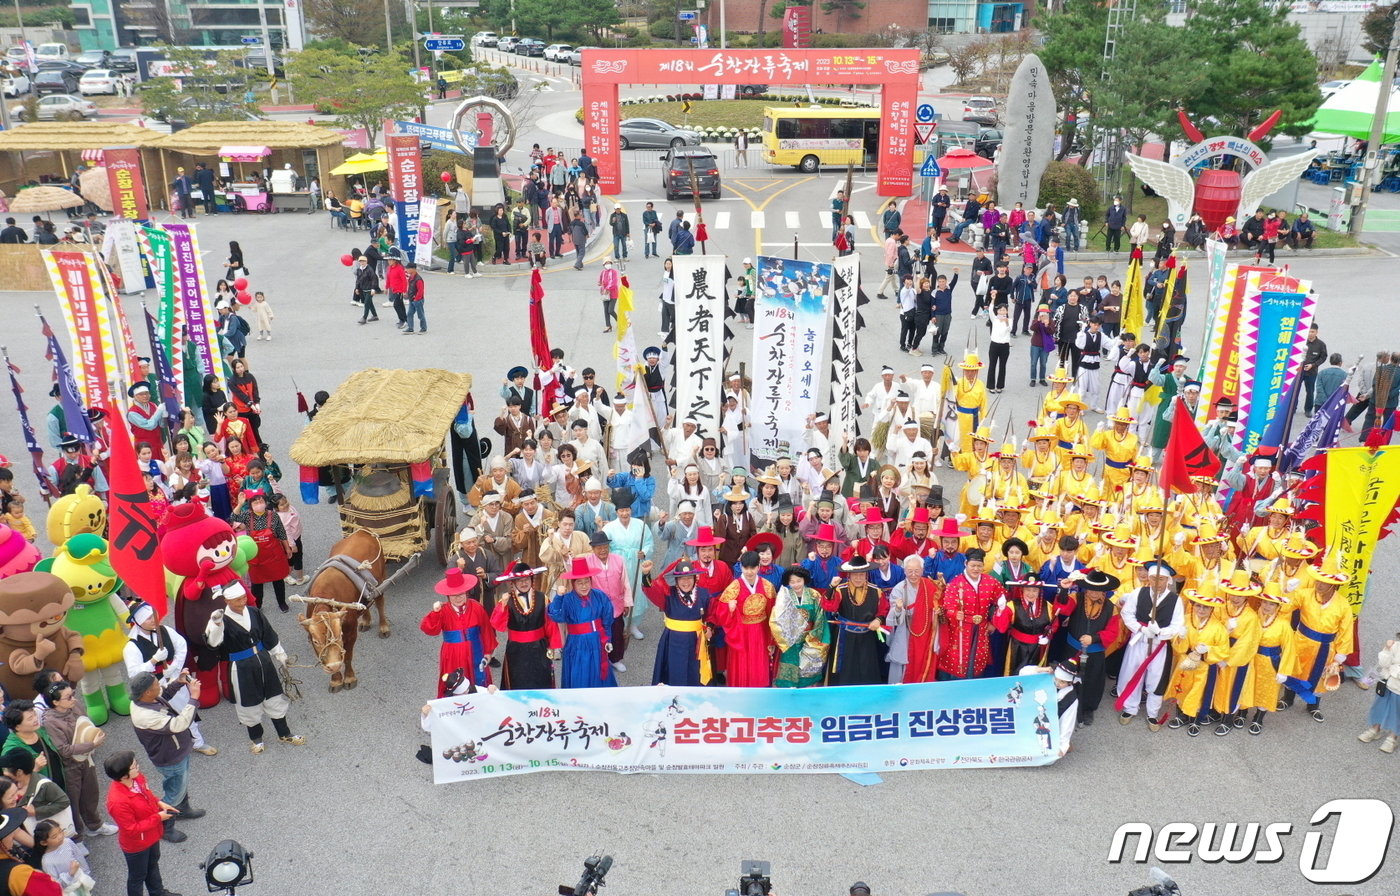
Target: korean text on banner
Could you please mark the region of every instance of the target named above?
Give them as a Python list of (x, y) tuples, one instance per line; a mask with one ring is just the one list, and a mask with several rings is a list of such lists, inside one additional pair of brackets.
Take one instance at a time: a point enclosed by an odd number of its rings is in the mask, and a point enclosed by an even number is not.
[(222, 349), (218, 333), (218, 320), (205, 287), (204, 270), (194, 226), (174, 223), (163, 226), (171, 239), (172, 267), (177, 300), (183, 313), (187, 339), (195, 354), (201, 375), (225, 376)]
[(44, 257), (56, 292), (60, 301), (60, 308), (69, 333), (74, 365), (73, 370), (84, 404), (90, 408), (118, 404), (112, 393), (113, 384), (120, 377), (119, 366), (101, 285), (92, 264), (93, 257), (86, 251), (51, 250), (44, 250)]
[(146, 287), (145, 270), (136, 233), (137, 225), (128, 219), (114, 218), (108, 222), (102, 238), (102, 247), (104, 260), (119, 272), (122, 292), (131, 293), (144, 291)]
[(106, 169), (115, 215), (129, 220), (146, 220), (149, 215), (139, 149), (134, 147), (106, 148), (103, 152), (103, 164)]
[(1279, 292), (1266, 291), (1247, 298), (1240, 333), (1243, 382), (1239, 398), (1239, 418), (1246, 423), (1240, 447), (1246, 455), (1254, 451), (1271, 422), (1281, 410), (1280, 404), (1293, 381), (1299, 374), (1305, 347), (1305, 336), (1313, 314), (1314, 302), (1303, 287), (1297, 291)]
[(1331, 449), (1325, 452), (1325, 547), (1338, 553), (1341, 571), (1349, 574), (1350, 580), (1339, 588), (1339, 592), (1351, 605), (1354, 614), (1360, 615), (1364, 602), (1372, 558), (1381, 529), (1400, 500), (1400, 448), (1386, 448), (1373, 453), (1365, 446)]
[(423, 183), (420, 138), (414, 135), (401, 135), (395, 134), (386, 138), (392, 192), (397, 200), (396, 209), (399, 247), (405, 254), (405, 263), (415, 260), (416, 256)]
[(124, 395), (128, 385), (139, 378), (138, 354), (129, 321), (124, 310), (122, 296), (117, 289), (110, 272), (104, 264), (99, 264), (96, 256), (91, 256), (90, 269), (102, 285), (105, 304), (113, 330), (119, 340), (114, 351), (114, 364), (119, 374), (120, 394)]
[(857, 345), (859, 280), (859, 253), (836, 258), (833, 264), (833, 331), (829, 409), (831, 442), (839, 445), (848, 438), (854, 438), (860, 395), (856, 375), (860, 370)]
[(822, 369), (832, 270), (831, 265), (777, 257), (759, 256), (754, 316), (751, 458), (755, 466), (767, 466), (783, 456), (794, 456), (802, 442), (807, 416), (816, 412), (820, 387), (818, 371)]
[(702, 437), (718, 437), (721, 410), (720, 395), (723, 377), (724, 279), (725, 256), (721, 255), (674, 255), (676, 342), (674, 358), (676, 390), (675, 418), (678, 423), (693, 418)]
[(1047, 765), (1057, 761), (1060, 735), (1054, 682), (1048, 673), (925, 684), (793, 689), (699, 688), (616, 688), (483, 692), (431, 701), (427, 724), (431, 733), (435, 782), (440, 784), (544, 771), (609, 771), (623, 773), (713, 774), (807, 774)]

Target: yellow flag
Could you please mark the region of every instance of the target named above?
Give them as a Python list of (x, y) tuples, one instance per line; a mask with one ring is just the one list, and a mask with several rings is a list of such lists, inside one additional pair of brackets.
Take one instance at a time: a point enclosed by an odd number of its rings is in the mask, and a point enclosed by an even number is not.
[(1126, 273), (1125, 290), (1125, 299), (1121, 320), (1122, 331), (1134, 333), (1140, 340), (1144, 338), (1143, 330), (1145, 322), (1144, 293), (1144, 283), (1140, 250), (1133, 252)]
[(633, 294), (628, 277), (622, 276), (619, 283), (619, 290), (616, 308), (617, 318), (617, 339), (621, 340), (630, 328), (630, 314), (634, 310), (633, 299)]

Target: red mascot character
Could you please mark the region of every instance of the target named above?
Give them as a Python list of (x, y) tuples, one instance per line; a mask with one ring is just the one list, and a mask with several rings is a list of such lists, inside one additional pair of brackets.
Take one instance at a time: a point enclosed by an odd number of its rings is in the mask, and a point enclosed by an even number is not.
[(190, 503), (169, 508), (161, 547), (166, 566), (171, 572), (184, 577), (175, 607), (175, 626), (188, 642), (190, 660), (202, 688), (199, 703), (202, 708), (209, 708), (218, 703), (220, 695), (231, 693), (227, 664), (219, 659), (218, 651), (207, 644), (205, 630), (214, 611), (225, 606), (220, 594), (223, 587), (240, 579), (231, 565), (238, 553), (237, 535), (227, 522), (208, 515), (200, 504)]

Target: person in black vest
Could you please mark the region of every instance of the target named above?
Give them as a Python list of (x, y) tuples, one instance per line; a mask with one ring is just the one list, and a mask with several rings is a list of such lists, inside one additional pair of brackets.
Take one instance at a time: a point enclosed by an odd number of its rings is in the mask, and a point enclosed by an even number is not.
[[(157, 612), (150, 604), (143, 601), (136, 604), (128, 617), (131, 624), (128, 641), (123, 650), (123, 659), (129, 680), (141, 672), (150, 672), (158, 678), (163, 686), (171, 686), (180, 680), (188, 655), (188, 646), (183, 636), (169, 626), (163, 625)], [(210, 756), (218, 754), (218, 749), (206, 743), (199, 726), (199, 718), (197, 713), (189, 729), (192, 736), (194, 751)], [(165, 697), (177, 712), (182, 711), (191, 701), (188, 687), (181, 687)]]
[(1010, 637), (1003, 674), (1010, 675), (1026, 666), (1042, 666), (1047, 662), (1050, 646), (1050, 629), (1053, 619), (1050, 604), (1042, 598), (1042, 585), (1035, 573), (1028, 573), (1024, 579), (1004, 583), (1011, 599), (1003, 598), (998, 600), (997, 610), (992, 620), (997, 631)]
[(280, 668), (285, 666), (286, 654), (276, 633), (258, 608), (249, 605), (247, 592), (239, 582), (223, 586), (221, 594), (227, 608), (215, 610), (205, 630), (207, 644), (219, 651), (219, 658), (229, 661), (237, 718), (248, 730), (253, 755), (264, 752), (262, 716), (266, 714), (271, 719), (280, 741), (294, 745), (304, 745), (304, 736), (292, 734), (285, 717), (291, 703), (282, 686)]
[(83, 454), (84, 442), (68, 433), (58, 445), (63, 454), (47, 467), (47, 473), (62, 495), (73, 495), (79, 485), (88, 484), (97, 495), (104, 497), (108, 490), (108, 485), (102, 470), (94, 461), (90, 454)]
[(508, 634), (502, 670), (502, 689), (551, 689), (556, 686), (552, 659), (563, 645), (557, 624), (547, 616), (547, 597), (534, 588), (533, 580), (538, 571), (523, 562), (515, 562), (509, 571), (494, 580), (495, 584), (510, 586), (513, 590), (502, 593), (491, 615), (492, 628)]
[(1102, 413), (1100, 398), (1100, 369), (1106, 344), (1102, 328), (1101, 318), (1094, 316), (1089, 319), (1088, 326), (1076, 335), (1074, 341), (1074, 352), (1077, 358), (1076, 388), (1087, 405), (1093, 409), (1095, 413)]
[[(1120, 629), (1120, 618), (1109, 598), (1122, 584), (1118, 577), (1096, 570), (1074, 572), (1062, 580), (1054, 607), (1065, 635), (1061, 646), (1062, 658), (1078, 657), (1080, 665), (1080, 718), (1076, 727), (1092, 726), (1095, 713), (1103, 696), (1106, 678), (1105, 648), (1117, 639)], [(1078, 594), (1070, 592), (1077, 587)]]
[(1124, 649), (1118, 688), (1124, 693), (1120, 724), (1130, 724), (1136, 716), (1145, 694), (1148, 727), (1153, 731), (1160, 730), (1161, 707), (1166, 684), (1169, 680), (1168, 666), (1171, 653), (1170, 640), (1184, 632), (1184, 611), (1182, 602), (1173, 585), (1174, 569), (1163, 561), (1154, 560), (1146, 568), (1146, 584), (1122, 601), (1120, 615), (1130, 637)]

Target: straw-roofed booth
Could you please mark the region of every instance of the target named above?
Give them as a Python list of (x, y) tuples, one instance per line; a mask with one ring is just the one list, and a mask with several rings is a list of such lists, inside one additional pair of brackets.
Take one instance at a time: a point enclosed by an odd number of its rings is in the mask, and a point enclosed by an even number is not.
[(229, 174), (235, 181), (259, 168), (282, 169), (287, 163), (302, 176), (319, 176), (323, 188), (340, 193), (343, 187), (342, 178), (328, 173), (343, 162), (346, 156), (342, 134), (332, 129), (295, 121), (219, 121), (202, 123), (161, 137), (153, 144), (159, 155), (157, 173), (162, 183), (171, 184), (179, 167), (191, 168), (198, 161), (217, 171), (225, 156), (220, 151), (232, 148), (239, 150), (257, 149), (260, 162), (225, 162), (230, 166)]
[[(322, 468), (321, 483), (332, 483), (338, 495), (342, 527), (346, 533), (362, 527), (378, 535), (389, 560), (402, 560), (424, 550), (431, 539), (440, 562), (445, 562), (454, 537), (457, 513), (445, 447), (450, 427), (472, 388), (471, 375), (438, 369), (402, 370), (371, 368), (357, 372), (340, 385), (289, 449), (293, 461), (305, 468)], [(347, 468), (353, 473), (348, 483), (332, 471)]]
[(138, 147), (141, 152), (148, 203), (153, 209), (158, 207), (164, 191), (159, 180), (150, 176), (159, 170), (159, 154), (151, 147), (163, 135), (156, 131), (128, 123), (97, 121), (63, 122), (27, 122), (0, 133), (0, 187), (8, 197), (14, 197), (19, 187), (29, 183), (51, 179), (64, 184), (79, 166), (91, 167), (102, 150), (120, 147)]

